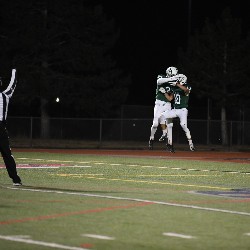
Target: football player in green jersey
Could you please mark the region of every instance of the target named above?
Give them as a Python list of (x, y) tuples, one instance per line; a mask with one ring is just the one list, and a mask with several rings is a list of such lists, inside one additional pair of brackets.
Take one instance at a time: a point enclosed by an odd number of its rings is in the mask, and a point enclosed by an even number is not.
[[(161, 114), (160, 119), (161, 122), (165, 119), (176, 118), (177, 116), (180, 120), (180, 124), (186, 135), (189, 145), (191, 151), (195, 151), (195, 148), (193, 144), (191, 136), (190, 131), (187, 126), (188, 107), (189, 95), (191, 90), (191, 86), (189, 85), (184, 81), (176, 81), (175, 83), (171, 83), (173, 87), (174, 85), (173, 94), (164, 93), (167, 99), (167, 96), (169, 100), (173, 99), (174, 100), (173, 109), (169, 111), (165, 111)], [(174, 148), (172, 142), (173, 141), (168, 141), (167, 144), (167, 148), (169, 151), (174, 153)], [(161, 123), (161, 126), (164, 126), (164, 123)]]
[[(167, 110), (171, 110), (171, 105), (170, 101), (166, 98), (165, 93), (167, 93), (171, 92), (171, 87), (173, 87), (169, 84), (174, 82), (174, 83), (179, 79), (178, 75), (178, 71), (177, 68), (173, 67), (169, 67), (166, 71), (166, 76), (164, 75), (158, 75), (157, 80), (156, 97), (154, 109), (154, 114), (153, 123), (151, 127), (150, 137), (149, 142), (149, 149), (152, 150), (154, 141), (154, 136), (157, 130), (159, 124), (163, 124), (165, 125), (161, 125), (163, 133), (159, 141), (164, 141), (168, 136), (172, 142), (172, 131), (173, 123), (171, 118), (169, 119), (160, 120), (161, 113)], [(165, 123), (167, 124), (167, 130)]]

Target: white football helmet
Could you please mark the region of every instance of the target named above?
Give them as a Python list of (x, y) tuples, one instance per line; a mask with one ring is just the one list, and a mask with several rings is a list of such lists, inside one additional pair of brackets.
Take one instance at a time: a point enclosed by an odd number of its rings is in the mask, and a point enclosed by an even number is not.
[(178, 80), (181, 85), (183, 85), (187, 83), (187, 79), (186, 75), (182, 74), (179, 74), (178, 76)]
[(178, 73), (178, 69), (176, 67), (170, 66), (172, 67), (168, 67), (166, 71), (166, 75), (167, 77), (171, 77), (177, 75)]

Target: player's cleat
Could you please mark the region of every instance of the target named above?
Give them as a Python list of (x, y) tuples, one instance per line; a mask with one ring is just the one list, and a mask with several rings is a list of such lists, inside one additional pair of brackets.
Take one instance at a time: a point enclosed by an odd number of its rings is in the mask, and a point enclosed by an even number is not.
[(152, 139), (149, 140), (149, 146), (148, 144), (149, 150), (153, 150), (153, 146), (154, 140)]
[(159, 138), (159, 142), (162, 142), (166, 140), (167, 136), (168, 135), (163, 135)]
[(18, 183), (13, 183), (13, 186), (22, 186), (22, 183), (20, 182)]
[(192, 142), (189, 146), (191, 151), (195, 151), (196, 150)]
[(167, 148), (167, 152), (168, 151), (172, 153), (176, 153), (175, 152), (173, 145), (169, 144), (166, 144)]

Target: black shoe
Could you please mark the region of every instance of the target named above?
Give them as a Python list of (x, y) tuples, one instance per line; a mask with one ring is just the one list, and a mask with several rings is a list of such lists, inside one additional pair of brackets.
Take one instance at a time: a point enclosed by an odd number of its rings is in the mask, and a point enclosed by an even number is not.
[(148, 144), (149, 150), (153, 150), (153, 146), (154, 140), (152, 139), (149, 140), (149, 146)]
[(166, 140), (167, 136), (166, 135), (162, 135), (159, 140), (159, 142), (162, 142)]
[(167, 144), (166, 143), (167, 148), (167, 152), (168, 151), (172, 153), (176, 153), (175, 152), (173, 145)]

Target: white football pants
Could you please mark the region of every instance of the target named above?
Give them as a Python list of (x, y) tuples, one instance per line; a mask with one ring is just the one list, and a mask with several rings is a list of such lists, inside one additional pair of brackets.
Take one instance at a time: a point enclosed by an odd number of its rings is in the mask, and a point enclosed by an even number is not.
[[(161, 120), (159, 121), (164, 121), (164, 120), (172, 118), (177, 118), (177, 116), (180, 120), (180, 124), (185, 133), (188, 140), (191, 140), (191, 136), (190, 131), (187, 126), (187, 124), (188, 110), (185, 108), (181, 108), (183, 109), (173, 109), (165, 111), (164, 111), (159, 119)], [(165, 123), (160, 123), (163, 124)]]
[(166, 111), (170, 111), (171, 109), (171, 103), (158, 100), (156, 100), (155, 103), (154, 110), (154, 114), (153, 123), (151, 127), (150, 139), (154, 140), (154, 136), (156, 132), (159, 125), (160, 124), (164, 124), (166, 123), (168, 127), (169, 128), (168, 133), (172, 135), (172, 130), (173, 124), (172, 119), (164, 119), (166, 118), (162, 117), (162, 113)]

